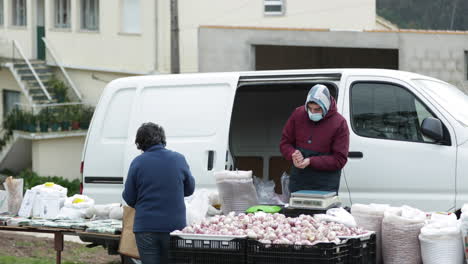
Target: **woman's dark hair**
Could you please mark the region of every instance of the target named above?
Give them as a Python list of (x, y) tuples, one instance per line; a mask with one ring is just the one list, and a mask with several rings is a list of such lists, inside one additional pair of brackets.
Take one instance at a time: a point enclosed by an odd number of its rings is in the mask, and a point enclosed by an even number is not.
[(135, 143), (138, 149), (144, 151), (155, 145), (159, 144), (166, 145), (166, 139), (164, 129), (160, 126), (151, 122), (147, 122), (142, 124), (138, 130), (136, 136)]

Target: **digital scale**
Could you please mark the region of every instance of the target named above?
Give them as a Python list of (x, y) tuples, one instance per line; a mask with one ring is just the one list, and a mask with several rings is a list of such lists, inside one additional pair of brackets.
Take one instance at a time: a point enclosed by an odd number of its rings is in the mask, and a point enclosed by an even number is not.
[(312, 209), (327, 209), (335, 206), (336, 205), (340, 204), (340, 200), (336, 193), (336, 192), (323, 191), (307, 190), (302, 190), (291, 193), (291, 196), (289, 204), (289, 208)]

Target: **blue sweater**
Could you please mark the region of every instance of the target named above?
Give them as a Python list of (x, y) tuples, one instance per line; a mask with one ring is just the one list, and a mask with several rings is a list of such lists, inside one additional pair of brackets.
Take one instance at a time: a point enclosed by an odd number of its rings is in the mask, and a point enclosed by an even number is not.
[(123, 198), (128, 205), (135, 208), (134, 232), (171, 232), (175, 230), (180, 230), (186, 226), (186, 210), (184, 200), (184, 196), (189, 196), (194, 193), (195, 182), (184, 156), (176, 152), (168, 150), (162, 145), (154, 145), (133, 160), (130, 166), (123, 194)]

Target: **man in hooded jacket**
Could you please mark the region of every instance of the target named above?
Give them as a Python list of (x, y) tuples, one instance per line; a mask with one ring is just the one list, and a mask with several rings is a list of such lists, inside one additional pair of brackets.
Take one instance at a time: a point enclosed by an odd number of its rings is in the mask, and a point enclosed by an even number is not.
[(346, 120), (342, 115), (337, 112), (336, 102), (325, 85), (318, 84), (313, 86), (309, 92), (304, 106), (297, 107), (288, 120), (283, 130), (280, 145), (280, 150), (283, 156), (288, 160), (292, 160), (294, 165), (291, 172), (289, 188), (291, 192), (302, 190), (317, 190), (338, 192), (341, 174), (341, 170), (345, 165), (347, 161), (349, 146), (349, 132)]

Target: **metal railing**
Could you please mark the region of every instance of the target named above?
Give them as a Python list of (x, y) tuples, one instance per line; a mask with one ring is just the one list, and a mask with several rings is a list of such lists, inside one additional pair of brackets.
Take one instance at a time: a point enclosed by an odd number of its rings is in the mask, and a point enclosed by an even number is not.
[(56, 66), (58, 66), (65, 78), (68, 83), (80, 101), (82, 100), (82, 96), (66, 71), (58, 59), (52, 48), (50, 44), (46, 39), (44, 36), (42, 39), (46, 47), (55, 63)]
[[(40, 87), (46, 96), (49, 101), (53, 99), (51, 97), (50, 95), (46, 89), (44, 85), (38, 76), (36, 72), (32, 66), (30, 62), (24, 54), (21, 48), (17, 42), (15, 41), (17, 40), (12, 40), (13, 49), (13, 53), (14, 53), (15, 50), (17, 50), (22, 59), (23, 59), (28, 66), (29, 69), (38, 83)], [(13, 54), (13, 58), (14, 58), (14, 54)]]

